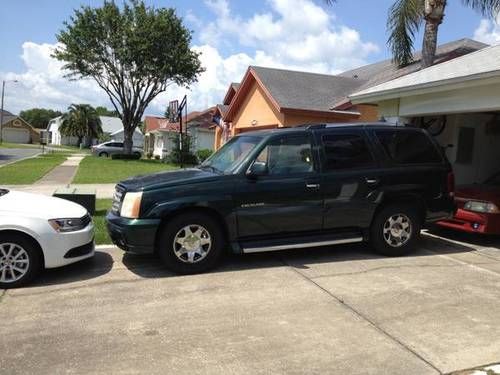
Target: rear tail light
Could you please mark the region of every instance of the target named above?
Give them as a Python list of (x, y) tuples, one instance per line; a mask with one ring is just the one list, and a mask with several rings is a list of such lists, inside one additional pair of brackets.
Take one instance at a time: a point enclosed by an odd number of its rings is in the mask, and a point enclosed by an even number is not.
[(447, 176), (447, 184), (448, 192), (450, 197), (454, 197), (455, 193), (455, 179), (454, 174), (453, 172), (449, 172)]

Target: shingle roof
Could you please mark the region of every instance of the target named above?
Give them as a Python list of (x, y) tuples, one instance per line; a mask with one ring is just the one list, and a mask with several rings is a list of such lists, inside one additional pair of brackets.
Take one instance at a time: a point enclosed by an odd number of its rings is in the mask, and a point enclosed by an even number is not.
[(233, 83), (232, 81), (231, 86), (235, 91), (237, 91), (240, 85), (240, 83), (234, 82)]
[(219, 110), (222, 116), (224, 116), (227, 112), (229, 108), (229, 105), (220, 104), (216, 104), (218, 105), (216, 106)]
[(252, 66), (252, 69), (273, 98), (281, 108), (288, 108), (318, 111), (330, 111), (334, 102), (345, 97), (362, 85), (366, 81), (358, 79), (331, 75), (277, 69)]
[[(414, 62), (404, 67), (400, 68), (390, 60), (386, 60), (341, 73), (340, 76), (353, 78), (354, 76), (360, 79), (367, 80), (365, 84), (359, 87), (358, 91), (363, 90), (415, 72), (420, 70), (421, 51), (414, 53)], [(489, 45), (467, 38), (454, 41), (438, 46), (436, 52), (435, 65), (470, 53), (487, 47)]]
[(9, 122), (19, 116), (17, 116), (8, 111), (4, 110), (3, 109), (2, 125), (7, 124), (5, 123)]
[(437, 84), (454, 81), (458, 79), (462, 81), (467, 78), (495, 74), (500, 75), (500, 46), (492, 46), (480, 50), (437, 65), (432, 66), (414, 73), (395, 79), (353, 94), (353, 98), (364, 96), (403, 90), (410, 90), (424, 85)]
[[(407, 66), (400, 68), (390, 60), (383, 61), (371, 64), (336, 75), (329, 75), (253, 66), (250, 67), (256, 74), (270, 94), (281, 108), (288, 108), (318, 111), (330, 111), (343, 105), (341, 104), (349, 103), (349, 96), (353, 93), (415, 72), (420, 70), (421, 53), (417, 51), (414, 55), (414, 62)], [(437, 47), (435, 65), (481, 49), (487, 47), (486, 44), (465, 38), (441, 45)]]

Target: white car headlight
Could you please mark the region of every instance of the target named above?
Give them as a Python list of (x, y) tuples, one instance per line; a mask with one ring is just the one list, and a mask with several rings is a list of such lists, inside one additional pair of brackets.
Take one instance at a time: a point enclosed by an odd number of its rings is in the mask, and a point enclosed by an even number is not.
[(80, 230), (85, 228), (91, 221), (90, 215), (86, 215), (81, 218), (68, 218), (52, 219), (48, 220), (49, 223), (55, 231), (60, 232), (71, 232)]
[(127, 218), (138, 218), (139, 216), (142, 197), (142, 192), (126, 192), (121, 207), (120, 216)]
[(464, 206), (464, 209), (469, 211), (485, 213), (500, 213), (500, 211), (498, 207), (493, 203), (489, 202), (477, 201), (467, 201)]

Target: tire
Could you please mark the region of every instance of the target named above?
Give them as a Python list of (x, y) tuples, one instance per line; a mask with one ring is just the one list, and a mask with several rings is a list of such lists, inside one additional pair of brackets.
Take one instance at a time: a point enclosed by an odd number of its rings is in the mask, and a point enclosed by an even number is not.
[[(158, 253), (162, 261), (168, 269), (179, 274), (192, 274), (204, 272), (216, 266), (222, 255), (225, 244), (224, 236), (220, 225), (211, 217), (203, 213), (185, 213), (173, 218), (163, 228), (158, 244)], [(186, 228), (194, 235), (191, 238)]]
[(401, 256), (410, 253), (415, 247), (420, 237), (421, 223), (421, 218), (416, 209), (410, 205), (404, 204), (394, 204), (385, 207), (377, 214), (370, 229), (370, 240), (371, 244), (377, 253), (388, 256)]
[(134, 155), (139, 159), (140, 159), (142, 155), (140, 155), (142, 154), (138, 152), (134, 152)]
[[(25, 285), (31, 281), (39, 274), (43, 264), (43, 260), (42, 255), (39, 250), (32, 241), (22, 235), (16, 234), (8, 234), (4, 235), (0, 234), (0, 288), (3, 289), (17, 288)], [(17, 271), (21, 268), (24, 272)], [(12, 268), (13, 262), (16, 268)], [(15, 262), (17, 257), (18, 262)], [(24, 264), (27, 264), (25, 269)]]
[(97, 155), (100, 157), (106, 157), (106, 158), (108, 157), (108, 153), (106, 152), (101, 152)]

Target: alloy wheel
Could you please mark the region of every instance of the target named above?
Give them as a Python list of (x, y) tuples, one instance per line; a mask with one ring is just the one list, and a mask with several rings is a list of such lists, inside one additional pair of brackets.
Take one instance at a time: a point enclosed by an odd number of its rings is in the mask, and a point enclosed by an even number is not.
[(400, 247), (406, 244), (410, 240), (412, 233), (412, 224), (410, 219), (406, 215), (402, 214), (396, 214), (388, 218), (384, 224), (383, 231), (383, 235), (384, 239), (389, 246), (394, 247)]
[(19, 245), (14, 243), (0, 243), (0, 282), (7, 283), (13, 283), (25, 276), (29, 269), (30, 260), (27, 251)]
[(196, 224), (191, 224), (184, 227), (178, 231), (174, 238), (173, 245), (174, 252), (177, 258), (183, 262), (188, 263), (197, 263), (204, 259), (210, 251), (212, 244), (212, 240), (209, 232), (203, 226)]

